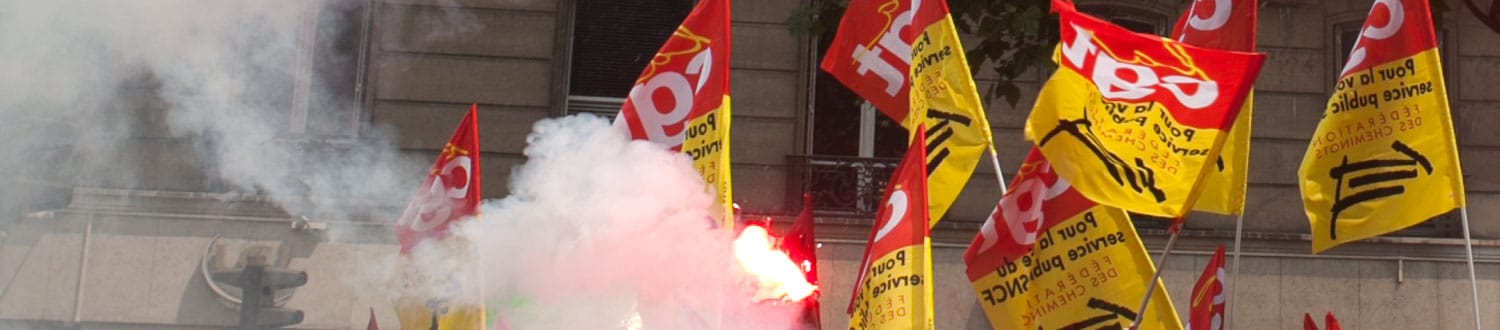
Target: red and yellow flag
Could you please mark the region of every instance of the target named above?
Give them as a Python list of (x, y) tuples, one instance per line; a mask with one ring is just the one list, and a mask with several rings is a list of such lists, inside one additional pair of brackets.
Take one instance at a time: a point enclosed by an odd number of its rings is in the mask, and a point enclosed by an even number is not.
[(479, 147), (477, 120), (477, 104), (472, 106), (440, 153), (417, 193), (409, 203), (399, 220), (396, 232), (403, 254), (407, 253), (420, 242), (429, 239), (441, 239), (447, 236), (450, 224), (463, 218), (475, 216), (481, 197), (481, 185)]
[[(1185, 44), (1232, 51), (1255, 52), (1258, 8), (1255, 0), (1196, 0), (1178, 21), (1172, 33), (1174, 39)], [(1241, 109), (1228, 133), (1228, 137), (1214, 166), (1204, 178), (1204, 189), (1192, 209), (1196, 210), (1229, 215), (1242, 215), (1247, 192), (1249, 155), (1252, 122), (1253, 96), (1247, 95)]]
[(899, 164), (886, 189), (883, 206), (878, 213), (864, 254), (848, 312), (851, 316), (849, 329), (934, 329), (931, 252), (928, 221), (926, 169), (924, 165), (925, 151), (922, 135), (918, 135), (911, 145), (903, 161)]
[[(1124, 210), (1093, 203), (1069, 185), (1068, 181), (1052, 173), (1052, 164), (1034, 148), (1007, 193), (964, 255), (968, 276), (993, 329), (1069, 329), (1124, 328), (1134, 321), (1155, 267)], [(1165, 290), (1156, 290), (1139, 329), (1180, 329), (1182, 324)]]
[(1189, 330), (1222, 330), (1224, 325), (1226, 299), (1224, 292), (1226, 274), (1224, 263), (1225, 247), (1220, 245), (1200, 276), (1193, 289), (1190, 301)]
[[(477, 122), (477, 105), (473, 105), (437, 158), (421, 187), (405, 209), (395, 229), (404, 259), (409, 258), (413, 248), (420, 245), (443, 241), (462, 247), (467, 242), (454, 242), (455, 238), (447, 238), (451, 224), (477, 216), (481, 197), (480, 150)], [(452, 291), (465, 293), (457, 297), (401, 297), (397, 302), (398, 317), (403, 329), (485, 329), (484, 303), (479, 284), (477, 263), (466, 263), (477, 268), (446, 275), (450, 278), (406, 278), (409, 283), (442, 283), (462, 287)], [(409, 271), (405, 276), (418, 276), (423, 271)]]
[(646, 140), (684, 152), (693, 159), (694, 166), (715, 191), (721, 228), (734, 228), (730, 147), (731, 102), (730, 95), (731, 9), (730, 0), (705, 0), (700, 2), (665, 43), (637, 80), (614, 123), (618, 127), (626, 130), (632, 138)]
[(940, 221), (969, 180), (983, 153), (993, 147), (990, 127), (968, 66), (967, 60), (945, 1), (923, 0), (852, 0), (845, 12), (837, 34), (820, 66), (892, 119), (899, 122), (914, 134), (919, 125), (926, 125), (928, 184), (931, 196), (930, 224)]
[(1026, 134), (1055, 165), (1055, 171), (1091, 200), (1131, 211), (1163, 217), (1179, 217), (1189, 211), (1201, 189), (1202, 178), (1215, 163), (1227, 133), (1263, 61), (1264, 55), (1197, 48), (1164, 38), (1138, 34), (1076, 11), (1070, 3), (1055, 0), (1052, 7), (1060, 14), (1062, 43), (1053, 57), (1060, 67), (1044, 86), (1027, 123)]
[(1341, 244), (1398, 231), (1465, 205), (1464, 187), (1437, 45), (1427, 0), (1377, 0), (1374, 4), (1357, 41), (1335, 85), (1335, 91), (1304, 156), (1299, 172), (1301, 191), (1313, 234), (1313, 252), (1317, 253)]

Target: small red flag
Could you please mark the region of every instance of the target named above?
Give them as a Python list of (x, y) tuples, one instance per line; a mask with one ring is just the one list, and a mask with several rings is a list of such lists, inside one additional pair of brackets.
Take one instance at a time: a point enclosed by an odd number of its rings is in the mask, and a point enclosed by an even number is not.
[(1326, 314), (1325, 325), (1328, 330), (1341, 330), (1341, 326), (1337, 320), (1331, 312)]
[(367, 330), (379, 330), (378, 323), (372, 306), (370, 309), (370, 316), (367, 325)]
[(1319, 330), (1318, 326), (1309, 313), (1304, 313), (1304, 330)]
[[(803, 209), (793, 225), (781, 239), (781, 245), (793, 262), (804, 272), (807, 282), (814, 285), (818, 285), (817, 257), (817, 248), (816, 237), (814, 229), (813, 200), (811, 195), (804, 193)], [(821, 325), (819, 295), (816, 291), (813, 295), (803, 300), (804, 308), (804, 320), (813, 324)]]
[(1196, 330), (1218, 330), (1223, 329), (1225, 307), (1224, 284), (1225, 271), (1224, 266), (1225, 247), (1221, 244), (1201, 275), (1192, 292), (1189, 323), (1189, 328)]
[(421, 186), (403, 213), (396, 228), (396, 233), (401, 245), (400, 253), (405, 254), (418, 243), (425, 239), (438, 239), (446, 236), (450, 223), (463, 218), (477, 215), (478, 206), (481, 198), (480, 151), (477, 122), (477, 103), (471, 108), (439, 155)]

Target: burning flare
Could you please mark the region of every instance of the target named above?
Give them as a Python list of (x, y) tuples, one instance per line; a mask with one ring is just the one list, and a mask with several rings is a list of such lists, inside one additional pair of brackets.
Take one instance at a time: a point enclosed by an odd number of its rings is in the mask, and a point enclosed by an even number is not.
[(786, 301), (799, 301), (809, 296), (817, 290), (817, 286), (811, 284), (807, 281), (802, 269), (795, 264), (786, 253), (773, 247), (773, 239), (764, 227), (749, 224), (733, 242), (734, 252), (742, 268), (757, 279), (758, 287), (754, 300), (779, 299)]

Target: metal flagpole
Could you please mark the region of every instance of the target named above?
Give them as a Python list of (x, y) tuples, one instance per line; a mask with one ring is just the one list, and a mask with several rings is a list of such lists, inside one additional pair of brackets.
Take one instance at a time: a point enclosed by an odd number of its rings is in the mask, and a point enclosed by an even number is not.
[[(1234, 253), (1232, 262), (1234, 271), (1229, 280), (1230, 288), (1230, 301), (1237, 301), (1237, 294), (1238, 278), (1240, 271), (1241, 240), (1244, 215), (1241, 209), (1241, 213), (1237, 216), (1235, 229), (1234, 246)], [(1227, 328), (1234, 329), (1233, 325), (1235, 312), (1236, 304), (1229, 304), (1230, 311), (1226, 317)]]
[(1139, 329), (1139, 326), (1144, 319), (1145, 314), (1155, 290), (1158, 286), (1162, 273), (1175, 242), (1180, 232), (1181, 227), (1183, 223), (1183, 219), (1176, 219), (1169, 228), (1170, 235), (1156, 268), (1155, 273), (1150, 281), (1144, 298), (1135, 318), (1134, 322), (1129, 329)]
[(1460, 212), (1463, 232), (1469, 273), (1471, 280), (1472, 295), (1474, 310), (1474, 319), (1476, 329), (1481, 329), (1479, 297), (1477, 287), (1477, 279), (1474, 262), (1474, 256), (1470, 234), (1470, 229), (1466, 206), (1460, 208)]
[(992, 142), (988, 146), (989, 154), (994, 168), (997, 181), (999, 183), (1000, 191), (1002, 196), (1007, 193), (1007, 187), (1003, 177), (1003, 173), (998, 158), (997, 152)]

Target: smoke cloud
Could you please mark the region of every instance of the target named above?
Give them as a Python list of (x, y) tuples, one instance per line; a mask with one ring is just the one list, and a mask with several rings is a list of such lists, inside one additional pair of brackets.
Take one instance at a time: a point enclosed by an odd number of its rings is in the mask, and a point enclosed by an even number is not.
[(797, 310), (784, 306), (750, 303), (754, 293), (753, 280), (733, 264), (730, 232), (714, 228), (709, 218), (713, 197), (686, 157), (644, 141), (631, 141), (598, 116), (583, 115), (538, 121), (525, 151), (529, 160), (512, 174), (511, 196), (485, 203), (480, 221), (462, 227), (462, 237), (478, 246), (485, 271), (485, 284), (491, 301), (510, 302), (501, 306), (502, 315), (518, 329), (612, 329), (638, 311), (645, 329), (704, 329), (721, 324), (727, 329), (792, 329)]
[(76, 186), (160, 190), (224, 192), (267, 196), (292, 214), (339, 220), (370, 218), (390, 219), (389, 210), (348, 206), (350, 200), (372, 205), (399, 205), (419, 177), (421, 162), (400, 158), (389, 137), (379, 127), (363, 127), (352, 90), (358, 68), (352, 65), (358, 48), (336, 46), (358, 44), (365, 1), (329, 0), (192, 1), (186, 0), (102, 1), (0, 1), (0, 86), (0, 116), (8, 118), (0, 129), (1, 175), (15, 196), (0, 196), (10, 204), (34, 204), (29, 195)]
[[(62, 203), (72, 187), (224, 192), (267, 197), (291, 214), (330, 220), (378, 219), (394, 221), (432, 158), (403, 158), (382, 127), (370, 127), (347, 84), (360, 68), (329, 70), (326, 58), (355, 58), (334, 46), (359, 32), (365, 0), (267, 0), (245, 1), (154, 0), (129, 1), (51, 0), (0, 2), (0, 119), (0, 186), (0, 212)], [(751, 280), (733, 265), (729, 232), (712, 229), (708, 211), (713, 199), (685, 156), (644, 142), (629, 141), (600, 117), (581, 116), (539, 121), (525, 151), (530, 160), (512, 174), (511, 196), (485, 203), (481, 219), (459, 227), (456, 234), (468, 247), (418, 249), (414, 265), (397, 263), (396, 258), (367, 264), (343, 280), (360, 285), (384, 285), (391, 290), (363, 290), (371, 295), (401, 294), (390, 276), (398, 268), (421, 269), (433, 278), (460, 271), (477, 254), (487, 299), (513, 327), (521, 329), (613, 329), (637, 316), (647, 329), (782, 329), (794, 327), (795, 308), (749, 302), (755, 292)], [(477, 21), (468, 14), (445, 6), (453, 31), (468, 31)], [(463, 293), (432, 285), (416, 287), (429, 297), (451, 297)]]

